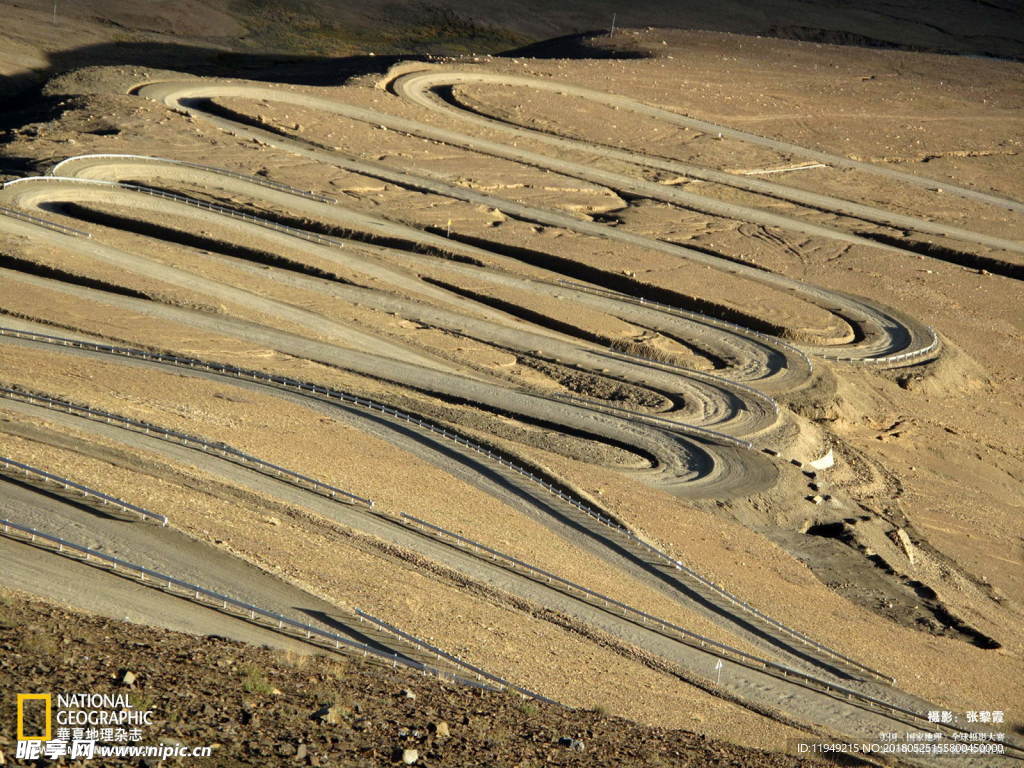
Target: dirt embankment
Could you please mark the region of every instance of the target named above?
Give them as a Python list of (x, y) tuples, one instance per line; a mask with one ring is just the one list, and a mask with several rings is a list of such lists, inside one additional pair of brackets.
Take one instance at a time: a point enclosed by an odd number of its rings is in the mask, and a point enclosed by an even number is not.
[[(143, 743), (176, 742), (189, 746), (216, 745), (210, 763), (219, 766), (370, 766), (400, 764), (403, 750), (417, 750), (416, 766), (510, 766), (552, 764), (566, 766), (717, 766), (789, 768), (808, 764), (796, 758), (728, 745), (688, 731), (646, 727), (601, 712), (565, 709), (503, 693), (478, 691), (344, 657), (308, 656), (257, 648), (215, 637), (198, 638), (75, 613), (9, 592), (0, 593), (0, 687), (4, 690), (127, 694), (134, 706), (155, 710)], [(0, 759), (13, 758), (14, 708), (4, 705), (0, 722)], [(126, 670), (138, 676), (131, 686), (121, 684)]]

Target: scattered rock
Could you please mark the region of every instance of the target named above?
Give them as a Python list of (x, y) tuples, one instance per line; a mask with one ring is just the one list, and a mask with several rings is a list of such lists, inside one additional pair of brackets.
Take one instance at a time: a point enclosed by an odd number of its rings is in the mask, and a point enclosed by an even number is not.
[(415, 693), (409, 689), (403, 689), (401, 692), (401, 696), (408, 699), (414, 700), (417, 698)]
[[(348, 705), (324, 706), (323, 677), (308, 666), (297, 668), (286, 654), (209, 636), (205, 638), (117, 622), (93, 615), (78, 615), (6, 594), (4, 610), (14, 626), (0, 633), (0, 645), (42, 633), (58, 639), (68, 626), (75, 626), (76, 662), (51, 671), (55, 688), (67, 690), (91, 690), (95, 687), (116, 685), (125, 672), (140, 669), (135, 685), (153, 691), (174, 690), (178, 704), (171, 709), (174, 720), (161, 727), (186, 743), (215, 743), (215, 765), (315, 766), (364, 765), (462, 766), (512, 764), (506, 754), (524, 764), (567, 761), (571, 751), (595, 764), (630, 766), (638, 744), (653, 754), (676, 755), (691, 751), (704, 760), (687, 764), (765, 765), (762, 754), (698, 738), (686, 732), (646, 728), (632, 723), (587, 717), (580, 723), (572, 711), (541, 708), (525, 724), (522, 711), (509, 704), (507, 695), (488, 692), (469, 693), (429, 679), (413, 679), (410, 672), (384, 670), (368, 661), (350, 660), (344, 678), (330, 679), (332, 694), (359, 701), (360, 714), (349, 729)], [(40, 658), (49, 658), (45, 649), (30, 653), (0, 654), (4, 674), (12, 673), (12, 690), (29, 689), (39, 678)], [(251, 698), (243, 695), (240, 676), (224, 671), (254, 665), (273, 674), (287, 696)], [(420, 742), (395, 737), (402, 726), (422, 731)], [(5, 766), (14, 762), (11, 740), (0, 734)], [(415, 684), (416, 702), (404, 701), (398, 693)], [(154, 768), (164, 764), (148, 756), (139, 766)], [(773, 768), (796, 768), (796, 761), (772, 763)], [(573, 736), (558, 748), (558, 734)], [(418, 715), (413, 721), (404, 710), (416, 708)], [(165, 710), (162, 700), (155, 703), (158, 712)]]
[(121, 685), (129, 687), (133, 686), (137, 679), (137, 675), (126, 669), (121, 671), (118, 683)]
[(575, 751), (582, 752), (585, 750), (585, 743), (580, 739), (568, 737), (563, 737), (559, 739), (559, 745), (564, 746)]
[(332, 724), (338, 724), (340, 721), (340, 712), (338, 707), (334, 706), (324, 706), (312, 714), (311, 719), (321, 723)]

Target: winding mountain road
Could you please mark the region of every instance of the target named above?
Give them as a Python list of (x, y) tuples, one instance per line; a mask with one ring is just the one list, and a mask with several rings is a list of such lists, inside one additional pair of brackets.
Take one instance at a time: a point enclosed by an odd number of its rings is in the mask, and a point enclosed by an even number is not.
[[(4, 268), (0, 276), (8, 286), (28, 285), (259, 345), (446, 401), (463, 402), (580, 439), (603, 442), (633, 454), (638, 465), (623, 472), (679, 496), (720, 497), (766, 490), (790, 467), (783, 442), (801, 427), (774, 399), (812, 383), (814, 356), (864, 365), (895, 366), (920, 363), (942, 352), (933, 328), (869, 300), (826, 289), (629, 231), (452, 184), (419, 171), (369, 161), (229, 117), (211, 106), (218, 98), (250, 98), (295, 105), (577, 178), (612, 190), (718, 216), (846, 243), (896, 250), (839, 228), (721, 201), (569, 159), (581, 150), (604, 159), (686, 175), (845, 216), (1021, 254), (1022, 244), (777, 184), (528, 129), (491, 118), (460, 103), (454, 89), (461, 85), (530, 87), (606, 104), (651, 118), (929, 189), (936, 182), (697, 120), (621, 97), (555, 82), (478, 72), (429, 70), (398, 76), (387, 83), (396, 98), (484, 133), (508, 135), (506, 143), (293, 90), (197, 79), (139, 84), (132, 92), (225, 130), (306, 159), (414, 189), (499, 210), (508, 216), (679, 258), (783, 293), (828, 313), (829, 322), (798, 343), (725, 321), (592, 285), (533, 278), (501, 268), (504, 256), (254, 176), (157, 157), (99, 155), (68, 158), (49, 175), (8, 182), (0, 192), (0, 229), (245, 312), (214, 314)], [(594, 627), (662, 661), (665, 670), (708, 688), (716, 662), (726, 665), (720, 691), (759, 711), (779, 712), (817, 731), (870, 741), (897, 724), (923, 726), (930, 705), (886, 682), (883, 676), (757, 611), (637, 536), (602, 510), (561, 490), (556, 475), (429, 419), (310, 382), (162, 353), (164, 339), (150, 339), (150, 349), (128, 349), (61, 337), (29, 320), (0, 330), (0, 345), (51, 349), (85, 360), (116, 359), (135, 376), (170, 367), (189, 377), (220, 378), (305, 405), (418, 455), (545, 525), (554, 534), (731, 630), (764, 656), (718, 644), (565, 580), (396, 511), (340, 503), (306, 486), (156, 435), (114, 413), (103, 423), (59, 402), (60, 392), (44, 392), (50, 404), (5, 395), (0, 406), (178, 462), (189, 461), (239, 487), (252, 489), (428, 558), (488, 586)], [(543, 363), (563, 365), (639, 393), (660, 405), (643, 408), (555, 395), (339, 319), (329, 313), (104, 243), (104, 229), (87, 223), (89, 238), (50, 217), (80, 209), (117, 212), (128, 230), (150, 235), (153, 220), (164, 223), (159, 237), (173, 244), (175, 221), (214, 232), (224, 241), (254, 243), (266, 253), (296, 252), (360, 277), (349, 281), (277, 265), (269, 279), (333, 303), (392, 314)], [(1, 515), (219, 588), (297, 616), (335, 616), (340, 610), (221, 551), (169, 529), (111, 519), (20, 484), (0, 481)], [(461, 286), (469, 283), (565, 300), (680, 341), (711, 361), (709, 371), (629, 355), (600, 340), (514, 307), (494, 307)], [(194, 196), (193, 189), (216, 190), (317, 221), (464, 257), (458, 261), (324, 233)], [(25, 586), (56, 564), (51, 554), (17, 555), (20, 547), (0, 538), (0, 549), (12, 555), (5, 582)], [(1024, 205), (944, 182), (943, 191), (1020, 213)], [(265, 271), (236, 257), (213, 256), (254, 277)], [(418, 651), (378, 632), (373, 639), (415, 658)], [(1004, 766), (1011, 758), (981, 757), (958, 760), (965, 765)], [(553, 148), (550, 154), (518, 146), (519, 139)]]

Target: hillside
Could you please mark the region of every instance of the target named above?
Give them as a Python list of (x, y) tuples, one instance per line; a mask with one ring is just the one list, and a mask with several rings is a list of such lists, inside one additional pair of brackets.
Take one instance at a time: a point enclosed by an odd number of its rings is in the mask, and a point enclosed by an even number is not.
[[(160, 706), (194, 708), (191, 695), (150, 690), (181, 673), (200, 691), (241, 666), (217, 703), (194, 711), (194, 727), (162, 720), (160, 735), (205, 737), (262, 691), (268, 716), (236, 729), (217, 760), (392, 764), (398, 747), (419, 749), (418, 764), (549, 762), (645, 765), (691, 763), (786, 764), (798, 741), (895, 744), (907, 765), (930, 765), (915, 749), (927, 731), (944, 750), (969, 742), (999, 749), (956, 762), (999, 768), (1022, 754), (1024, 587), (1019, 282), (1024, 272), (1023, 63), (1007, 58), (955, 55), (929, 16), (901, 26), (897, 48), (749, 35), (793, 24), (797, 7), (718, 19), (729, 31), (644, 27), (540, 40), (574, 28), (580, 9), (540, 21), (416, 6), (414, 40), (400, 11), (385, 32), (365, 33), (372, 6), (332, 14), (323, 6), (194, 6), (182, 37), (171, 5), (156, 3), (142, 20), (133, 5), (75, 6), (66, 37), (47, 30), (44, 9), (20, 5), (11, 43), (38, 51), (40, 86), (11, 101), (0, 156), (0, 582), (11, 594), (12, 685), (61, 692), (136, 668)], [(342, 703), (355, 696), (375, 725), (328, 742), (308, 719), (335, 668)], [(1002, 5), (962, 23), (960, 45), (995, 45), (982, 29), (1005, 20)], [(841, 43), (868, 42), (864, 8), (835, 16)], [(443, 750), (429, 734), (433, 716), (453, 727)], [(394, 669), (392, 677), (347, 660), (366, 656)], [(136, 633), (146, 645), (115, 650), (109, 641)], [(297, 43), (295, 13), (319, 20)], [(485, 38), (508, 55), (463, 52)], [(423, 688), (412, 669), (454, 682)], [(78, 633), (95, 651), (64, 649)]]

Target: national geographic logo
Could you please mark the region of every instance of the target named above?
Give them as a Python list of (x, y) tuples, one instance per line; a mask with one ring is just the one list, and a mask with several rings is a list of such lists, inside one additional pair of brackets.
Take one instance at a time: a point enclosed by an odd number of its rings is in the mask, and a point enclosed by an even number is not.
[[(52, 698), (50, 693), (18, 693), (17, 698), (17, 741), (33, 740), (50, 741), (52, 734)], [(41, 727), (41, 723), (45, 723), (43, 732), (39, 733), (37, 729)], [(26, 733), (26, 727), (33, 732)]]

